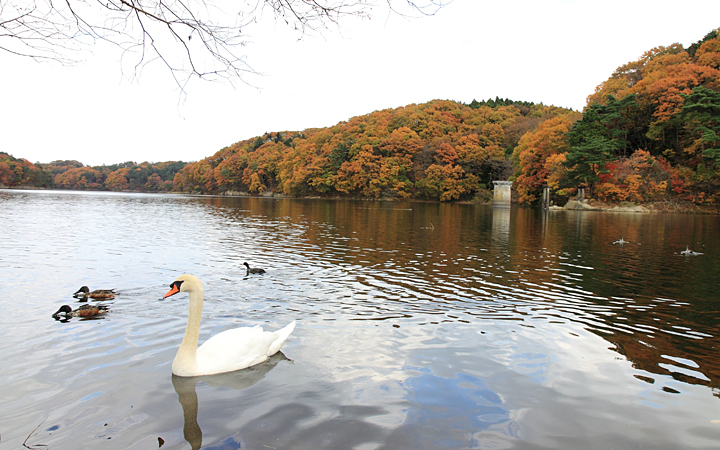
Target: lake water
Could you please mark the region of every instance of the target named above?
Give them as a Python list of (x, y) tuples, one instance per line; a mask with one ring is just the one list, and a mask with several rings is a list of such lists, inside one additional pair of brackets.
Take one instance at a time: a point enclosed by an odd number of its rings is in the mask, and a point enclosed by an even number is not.
[[(494, 209), (490, 206), (402, 202), (340, 201), (5, 190), (0, 192), (0, 448), (73, 449), (360, 449), (716, 449), (720, 447), (720, 241), (718, 216), (643, 214)], [(296, 319), (298, 326), (275, 359), (254, 368), (217, 376), (183, 379), (171, 375), (171, 364), (183, 334), (187, 315), (187, 294), (160, 300), (174, 279), (187, 272), (204, 280), (206, 297), (200, 340), (231, 327), (260, 324), (272, 331)], [(57, 321), (50, 316), (61, 304), (80, 305), (71, 295), (82, 285), (120, 290), (104, 319)], [(267, 270), (266, 275), (245, 277), (244, 261)], [(686, 257), (679, 254), (687, 245), (704, 255)], [(630, 244), (613, 245), (621, 236)]]

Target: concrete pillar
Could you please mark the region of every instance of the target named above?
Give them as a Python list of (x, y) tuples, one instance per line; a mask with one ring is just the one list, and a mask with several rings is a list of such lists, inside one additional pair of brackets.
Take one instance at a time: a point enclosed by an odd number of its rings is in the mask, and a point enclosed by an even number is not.
[(547, 185), (543, 185), (543, 189), (542, 206), (543, 209), (548, 210), (550, 205), (550, 197), (549, 186)]
[(494, 188), (493, 203), (493, 207), (502, 207), (507, 208), (511, 207), (511, 191), (512, 181), (493, 181)]

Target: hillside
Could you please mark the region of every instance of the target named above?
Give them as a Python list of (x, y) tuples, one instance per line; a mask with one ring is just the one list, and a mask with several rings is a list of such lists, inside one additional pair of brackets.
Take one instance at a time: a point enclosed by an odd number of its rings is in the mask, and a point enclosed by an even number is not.
[(198, 162), (124, 163), (111, 166), (87, 167), (76, 161), (58, 161), (48, 164), (35, 164), (0, 152), (0, 185), (161, 192), (373, 198), (413, 198), (444, 201), (488, 199), (492, 180), (513, 179), (521, 203), (532, 204), (538, 201), (543, 184), (550, 186), (553, 203), (563, 204), (581, 188), (590, 196), (603, 202), (691, 202), (697, 204), (717, 204), (720, 199), (720, 36), (716, 29), (686, 49), (679, 43), (655, 48), (619, 68), (590, 95), (583, 114), (568, 109), (500, 98), (466, 104), (445, 99), (372, 112), (326, 128), (272, 132), (233, 144)]
[(275, 132), (234, 144), (201, 161), (189, 164), (175, 176), (175, 187), (185, 192), (208, 193), (243, 192), (254, 194), (277, 193), (292, 196), (317, 196), (379, 198), (419, 198), (444, 201), (470, 199), (490, 186), (491, 180), (506, 179), (513, 171), (508, 157), (523, 135), (546, 120), (558, 116), (569, 116), (579, 120), (580, 114), (563, 108), (497, 99), (486, 102), (474, 101), (469, 105), (443, 100), (379, 111), (353, 118), (332, 127), (294, 132)]
[(690, 201), (697, 204), (716, 204), (720, 199), (720, 37), (716, 29), (686, 49), (680, 44), (654, 48), (639, 58), (620, 67), (590, 95), (581, 121), (575, 123), (560, 117), (546, 122), (522, 138), (513, 155), (518, 190), (521, 202), (532, 203), (538, 200), (541, 184), (550, 185), (556, 201), (562, 202), (580, 188), (601, 201), (665, 202), (672, 201)]
[(187, 164), (179, 161), (173, 161), (158, 163), (142, 163), (128, 162), (107, 166), (84, 166), (81, 162), (68, 160), (34, 164), (23, 158), (16, 158), (4, 152), (0, 152), (0, 187), (47, 188), (54, 188), (80, 190), (100, 190), (150, 192), (170, 192), (173, 188), (172, 181), (176, 173)]

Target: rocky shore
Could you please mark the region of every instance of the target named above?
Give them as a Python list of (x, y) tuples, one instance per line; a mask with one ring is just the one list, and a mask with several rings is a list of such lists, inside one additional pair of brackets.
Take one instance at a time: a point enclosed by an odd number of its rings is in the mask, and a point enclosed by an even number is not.
[(549, 210), (562, 211), (598, 211), (611, 212), (634, 213), (691, 213), (720, 214), (720, 209), (716, 206), (699, 206), (691, 203), (669, 202), (660, 202), (644, 204), (637, 204), (632, 202), (608, 203), (601, 202), (591, 199), (584, 199), (582, 200), (570, 200), (563, 206), (551, 206)]

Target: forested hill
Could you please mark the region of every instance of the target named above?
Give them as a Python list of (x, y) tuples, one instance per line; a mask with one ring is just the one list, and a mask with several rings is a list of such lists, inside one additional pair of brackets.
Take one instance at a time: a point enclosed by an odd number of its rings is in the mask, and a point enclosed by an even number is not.
[(511, 177), (514, 170), (508, 157), (522, 136), (550, 118), (569, 115), (578, 120), (581, 113), (552, 106), (497, 98), (468, 104), (442, 100), (375, 112), (326, 128), (310, 129), (299, 132), (275, 132), (236, 143), (203, 160), (187, 164), (182, 162), (142, 163), (127, 162), (108, 166), (85, 166), (76, 160), (35, 163), (0, 152), (0, 186), (125, 191), (161, 192), (277, 194), (296, 196), (337, 196), (379, 198), (421, 198), (447, 201), (472, 198), (479, 194), (487, 197), (491, 181)]
[(680, 44), (654, 48), (618, 69), (590, 95), (583, 114), (564, 108), (498, 98), (467, 103), (439, 100), (369, 113), (327, 128), (273, 132), (233, 144), (204, 159), (187, 165), (181, 162), (123, 164), (90, 168), (71, 160), (38, 165), (0, 152), (0, 185), (119, 190), (168, 191), (217, 194), (232, 193), (378, 198), (417, 198), (443, 201), (487, 199), (492, 180), (512, 179), (522, 204), (536, 203), (543, 185), (549, 185), (554, 201), (561, 204), (581, 188), (596, 199), (608, 201), (661, 202), (691, 201), (697, 204), (717, 204), (720, 199), (720, 37), (716, 29), (686, 49)]
[(240, 192), (259, 194), (270, 192), (293, 196), (339, 196), (373, 198), (419, 198), (446, 201), (472, 198), (479, 193), (486, 194), (492, 180), (505, 179), (513, 174), (513, 169), (508, 157), (524, 134), (535, 129), (544, 121), (561, 115), (579, 119), (581, 114), (567, 109), (530, 103), (497, 99), (484, 102), (473, 101), (470, 105), (444, 100), (373, 112), (327, 128), (309, 129), (302, 132), (275, 132), (234, 144), (201, 161), (189, 164), (175, 177), (175, 187), (183, 191), (207, 193)]
[(590, 95), (581, 121), (575, 123), (567, 118), (559, 117), (545, 122), (522, 138), (513, 155), (520, 202), (531, 203), (538, 200), (541, 185), (548, 184), (560, 200), (574, 193), (577, 187), (584, 187), (597, 199), (611, 201), (655, 202), (685, 200), (697, 203), (717, 204), (720, 199), (720, 37), (717, 29), (686, 49), (679, 44), (651, 49), (639, 58), (620, 67)]
[(26, 159), (16, 158), (4, 152), (0, 152), (0, 187), (53, 188), (80, 190), (100, 190), (123, 191), (152, 192), (168, 192), (173, 190), (173, 178), (187, 164), (180, 161), (173, 161), (158, 163), (143, 163), (127, 162), (113, 165), (93, 166), (85, 166), (80, 162), (71, 160), (55, 161), (48, 163), (32, 163)]
[(282, 194), (293, 196), (327, 196), (425, 198), (445, 201), (471, 198), (490, 184), (491, 180), (506, 179), (514, 172), (508, 157), (523, 135), (549, 118), (568, 114), (581, 115), (567, 109), (498, 98), (480, 102), (474, 100), (468, 105), (451, 101), (437, 101), (376, 112), (340, 123), (333, 127), (292, 132), (275, 132), (236, 143), (203, 160), (188, 164), (182, 162), (144, 163), (127, 162), (108, 166), (85, 166), (77, 161), (58, 161), (34, 164), (24, 159), (0, 152), (0, 186), (122, 191), (216, 193)]

